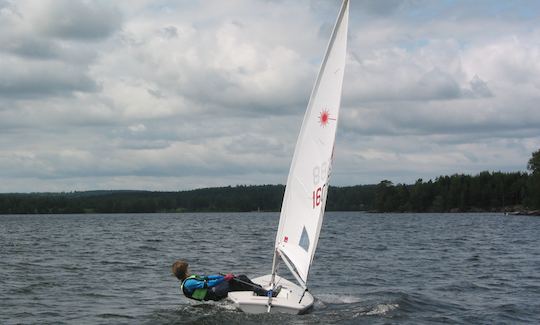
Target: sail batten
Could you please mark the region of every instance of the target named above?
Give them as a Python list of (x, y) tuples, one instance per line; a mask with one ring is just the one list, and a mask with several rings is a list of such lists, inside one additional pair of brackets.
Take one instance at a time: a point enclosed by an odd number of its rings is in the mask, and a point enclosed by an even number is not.
[(305, 285), (316, 248), (324, 215), (331, 167), (332, 166), (335, 137), (338, 122), (345, 62), (348, 22), (349, 0), (344, 0), (315, 83), (311, 94), (295, 149), (290, 169), (285, 192), (276, 239), (276, 255), (278, 251), (287, 258), (287, 265), (293, 274), (298, 275), (302, 285)]

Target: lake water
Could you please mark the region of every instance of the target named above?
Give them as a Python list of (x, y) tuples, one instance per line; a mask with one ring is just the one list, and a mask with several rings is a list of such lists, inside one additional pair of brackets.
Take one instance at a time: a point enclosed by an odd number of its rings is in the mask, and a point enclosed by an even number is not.
[(323, 324), (501, 324), (540, 323), (540, 218), (497, 214), (377, 214), (328, 212), (325, 220), (309, 280), (310, 290), (317, 300), (313, 312), (306, 315), (247, 315), (237, 311), (227, 302), (195, 304), (181, 296), (178, 283), (170, 273), (170, 266), (175, 259), (189, 259), (193, 270), (210, 273), (227, 272), (257, 276), (267, 274), (271, 270), (272, 249), (279, 217), (278, 213), (82, 215), (46, 215), (0, 216), (0, 324), (169, 324), (173, 323), (222, 324), (262, 323)]

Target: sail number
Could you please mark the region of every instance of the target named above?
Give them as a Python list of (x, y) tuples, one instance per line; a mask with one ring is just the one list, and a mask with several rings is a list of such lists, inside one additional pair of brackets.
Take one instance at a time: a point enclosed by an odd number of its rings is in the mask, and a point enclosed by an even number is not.
[(321, 181), (326, 181), (328, 172), (328, 162), (324, 162), (319, 166), (315, 166), (313, 169), (313, 183), (314, 185), (318, 185)]
[[(315, 166), (312, 173), (313, 177), (313, 183), (316, 188), (312, 194), (312, 204), (314, 209), (319, 206), (320, 206), (322, 202), (322, 198), (324, 197), (324, 192), (326, 187), (326, 182), (328, 177), (329, 166), (328, 162), (324, 162), (319, 166)], [(325, 183), (323, 186), (318, 186), (321, 182)]]
[(321, 205), (322, 199), (326, 186), (326, 184), (325, 183), (322, 187), (318, 187), (317, 189), (313, 191), (313, 197), (312, 195), (313, 201), (313, 209)]

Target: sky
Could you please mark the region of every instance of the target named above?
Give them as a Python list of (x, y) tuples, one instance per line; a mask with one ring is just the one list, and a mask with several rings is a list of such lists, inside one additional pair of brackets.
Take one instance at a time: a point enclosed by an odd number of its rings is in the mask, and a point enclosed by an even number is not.
[[(67, 0), (0, 0), (0, 192), (47, 192), (127, 189), (173, 191), (216, 186), (285, 183), (302, 118), (340, 5), (339, 0), (175, 0), (83, 1)], [(540, 146), (540, 1), (351, 0), (347, 61), (331, 185), (375, 184), (385, 179), (397, 183), (411, 183), (457, 173), (476, 174), (482, 171), (526, 171), (527, 161)]]

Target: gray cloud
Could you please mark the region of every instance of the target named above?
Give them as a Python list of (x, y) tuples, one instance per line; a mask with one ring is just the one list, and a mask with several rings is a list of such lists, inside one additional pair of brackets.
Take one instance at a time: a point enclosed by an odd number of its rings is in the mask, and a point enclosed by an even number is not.
[[(252, 1), (156, 2), (148, 1), (106, 3), (95, 1), (38, 2), (34, 1), (0, 2), (0, 191), (36, 191), (132, 188), (166, 190), (197, 187), (285, 182), (302, 116), (339, 4), (333, 1)], [(446, 2), (391, 1), (351, 2), (349, 49), (332, 184), (343, 185), (377, 182), (384, 178), (403, 183), (456, 172), (474, 173), (483, 170), (523, 170), (531, 152), (538, 149), (540, 112), (537, 107), (540, 84), (540, 24), (534, 19), (501, 12), (495, 17), (485, 12), (497, 12), (498, 2)], [(537, 10), (536, 5), (521, 3), (522, 9)]]
[(486, 82), (481, 79), (476, 74), (470, 82), (471, 89), (472, 93), (476, 96), (483, 97), (492, 97), (493, 95)]
[(452, 99), (460, 97), (460, 88), (456, 81), (448, 73), (442, 72), (439, 68), (435, 68), (422, 75), (420, 79), (411, 91), (417, 93), (419, 98), (430, 99)]
[(121, 24), (121, 15), (119, 11), (109, 3), (101, 1), (85, 1), (55, 0), (46, 2), (45, 9), (37, 20), (38, 25), (41, 31), (47, 35), (60, 38), (86, 40), (101, 39), (109, 36), (119, 28)]
[[(97, 57), (96, 48), (88, 43), (80, 43), (75, 40), (91, 39), (95, 41), (106, 38), (119, 28), (120, 20), (119, 12), (114, 8), (99, 2), (55, 1), (47, 2), (20, 1), (3, 3), (0, 13), (0, 95), (9, 100), (66, 96), (70, 96), (77, 92), (97, 92), (100, 86), (90, 74), (88, 68)], [(0, 107), (6, 107), (6, 103), (0, 100)]]
[(5, 97), (25, 98), (32, 97), (54, 95), (52, 96), (68, 95), (75, 91), (92, 92), (98, 90), (98, 85), (83, 71), (76, 67), (61, 64), (53, 62), (21, 62), (17, 60), (3, 60), (0, 64), (0, 70), (3, 72), (0, 75), (0, 94)]
[(17, 35), (17, 37), (3, 41), (1, 46), (5, 51), (13, 53), (13, 54), (31, 59), (47, 59), (58, 58), (60, 50), (56, 43), (50, 41), (24, 35)]

